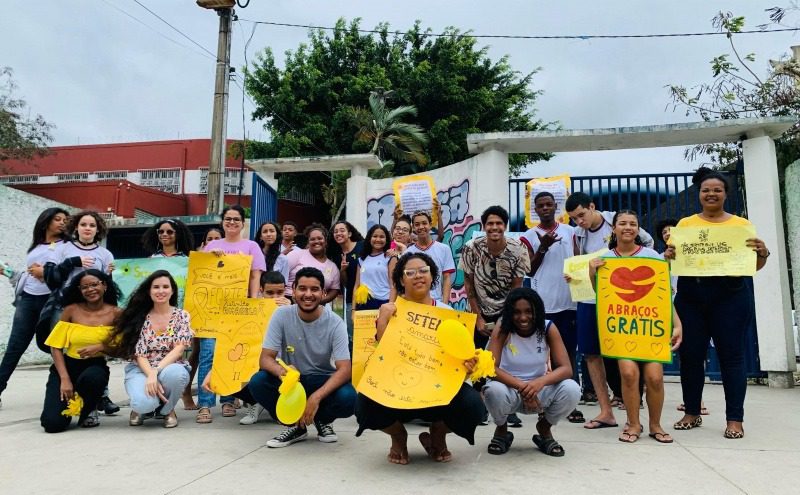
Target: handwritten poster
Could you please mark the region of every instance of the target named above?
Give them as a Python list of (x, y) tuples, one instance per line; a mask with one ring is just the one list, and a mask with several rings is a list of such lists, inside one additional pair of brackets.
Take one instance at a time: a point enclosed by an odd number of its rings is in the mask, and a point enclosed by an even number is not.
[(579, 302), (591, 300), (595, 300), (595, 292), (589, 277), (589, 261), (608, 251), (606, 248), (589, 254), (571, 257), (564, 260), (564, 264), (563, 273), (571, 277), (571, 281), (568, 285), (570, 290), (572, 301)]
[(377, 345), (377, 341), (375, 340), (376, 330), (375, 324), (378, 316), (379, 310), (364, 310), (353, 312), (353, 345), (352, 368), (352, 385), (357, 387), (368, 361), (372, 355)]
[(158, 270), (167, 270), (175, 280), (179, 290), (178, 299), (178, 307), (183, 307), (187, 272), (189, 259), (185, 257), (173, 257), (139, 258), (115, 260), (116, 267), (113, 273), (113, 279), (122, 292), (122, 298), (119, 302), (119, 306), (124, 307), (133, 291), (141, 284), (143, 280)]
[(271, 317), (277, 306), (273, 299), (225, 299), (220, 313), (212, 318), (210, 326), (214, 328), (216, 340), (209, 387), (219, 395), (229, 395), (239, 391), (259, 369), (259, 361), (263, 340)]
[(436, 337), (436, 329), (441, 322), (448, 319), (456, 319), (465, 325), (470, 332), (474, 331), (476, 315), (433, 306), (409, 302), (401, 297), (396, 300), (397, 314), (390, 321), (384, 334), (368, 363), (356, 389), (373, 400), (387, 407), (402, 409), (413, 409), (447, 405), (459, 390), (466, 376), (466, 371), (463, 362), (445, 353), (441, 348)]
[(396, 204), (399, 204), (404, 213), (411, 215), (417, 211), (426, 211), (432, 214), (432, 224), (435, 226), (438, 220), (438, 212), (433, 210), (433, 200), (436, 196), (435, 186), (432, 177), (425, 175), (416, 175), (398, 179), (393, 182), (394, 195)]
[(671, 344), (672, 326), (672, 304), (669, 267), (667, 262), (660, 259), (633, 257), (605, 258), (606, 264), (597, 270), (597, 315), (601, 354), (606, 357), (668, 363), (672, 362)]
[(680, 227), (672, 227), (671, 232), (670, 243), (675, 245), (676, 253), (675, 259), (671, 264), (672, 274), (680, 276), (753, 276), (756, 271), (756, 252), (746, 246), (746, 239), (756, 237), (755, 229), (752, 225), (742, 226)]
[(216, 337), (217, 330), (213, 326), (213, 318), (221, 315), (224, 301), (228, 299), (245, 299), (248, 293), (251, 259), (249, 255), (227, 255), (218, 256), (212, 253), (198, 252), (190, 252), (184, 306), (191, 316), (192, 327), (195, 332), (195, 337)]
[(534, 209), (535, 205), (535, 197), (541, 192), (548, 192), (553, 195), (556, 205), (555, 220), (561, 223), (569, 223), (569, 217), (566, 212), (565, 207), (566, 198), (569, 196), (571, 188), (571, 181), (569, 175), (560, 175), (546, 178), (534, 178), (526, 184), (525, 197), (525, 210), (526, 212), (525, 221), (527, 228), (532, 228), (539, 224), (540, 220)]

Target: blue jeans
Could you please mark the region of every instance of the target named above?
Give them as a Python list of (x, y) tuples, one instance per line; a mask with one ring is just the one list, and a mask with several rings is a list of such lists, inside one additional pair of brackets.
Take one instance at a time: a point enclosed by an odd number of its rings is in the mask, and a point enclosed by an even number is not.
[(0, 367), (0, 394), (6, 389), (10, 377), (32, 340), (36, 335), (37, 346), (41, 349), (47, 348), (44, 343), (49, 335), (41, 335), (36, 333), (36, 325), (43, 307), (50, 295), (33, 295), (22, 292), (16, 301), (16, 307), (8, 342)]
[[(346, 418), (354, 415), (356, 396), (356, 392), (349, 381), (341, 386), (322, 400), (315, 417), (315, 422), (326, 424), (332, 423), (336, 418)], [(279, 396), (278, 389), (281, 383), (279, 378), (261, 369), (251, 379), (248, 385), (250, 392), (257, 402), (268, 411), (271, 417), (277, 420), (276, 411), (276, 406)], [(326, 383), (331, 375), (301, 375), (300, 382), (305, 389), (307, 396), (312, 394)]]
[[(211, 408), (215, 406), (216, 402), (216, 394), (204, 390), (201, 385), (206, 377), (211, 371), (214, 355), (215, 339), (209, 338), (199, 338), (200, 346), (197, 376), (198, 384), (198, 406)], [(220, 396), (220, 404), (229, 403), (233, 403), (235, 397), (231, 396)]]
[(680, 277), (674, 305), (683, 325), (683, 341), (679, 349), (681, 382), (686, 415), (700, 415), (702, 395), (705, 379), (705, 361), (709, 345), (709, 340), (713, 338), (719, 360), (726, 403), (726, 420), (743, 422), (746, 387), (745, 352), (746, 332), (754, 317), (754, 302), (751, 279), (747, 277)]
[(132, 411), (142, 414), (153, 412), (160, 408), (160, 412), (166, 415), (172, 412), (177, 402), (180, 398), (189, 380), (189, 366), (179, 363), (172, 363), (158, 373), (157, 379), (164, 391), (167, 402), (162, 404), (159, 397), (148, 395), (145, 388), (147, 377), (137, 363), (130, 363), (125, 366), (124, 380), (126, 391), (130, 398), (130, 404)]

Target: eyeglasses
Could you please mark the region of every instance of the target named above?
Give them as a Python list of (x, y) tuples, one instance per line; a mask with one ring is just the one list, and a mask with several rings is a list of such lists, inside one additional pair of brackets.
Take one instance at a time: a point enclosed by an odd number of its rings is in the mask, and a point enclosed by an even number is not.
[(238, 223), (242, 221), (242, 219), (237, 217), (226, 217), (222, 220), (226, 223)]
[(410, 228), (395, 227), (393, 231), (395, 232), (402, 233), (408, 233), (410, 232)]
[(79, 288), (82, 291), (86, 291), (91, 289), (95, 289), (101, 286), (103, 282), (91, 282), (93, 283), (83, 284), (85, 285), (80, 285)]
[(176, 231), (172, 230), (159, 230), (157, 231), (158, 235), (174, 235)]
[(403, 272), (406, 277), (410, 278), (414, 277), (418, 274), (424, 275), (430, 273), (432, 269), (428, 266), (424, 266), (426, 267), (421, 267), (417, 269), (404, 269)]

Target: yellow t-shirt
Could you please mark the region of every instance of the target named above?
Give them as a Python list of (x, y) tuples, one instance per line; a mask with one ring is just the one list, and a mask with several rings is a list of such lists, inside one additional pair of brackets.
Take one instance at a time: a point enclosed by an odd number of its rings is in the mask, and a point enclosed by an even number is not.
[(111, 334), (112, 326), (88, 326), (69, 322), (59, 321), (55, 326), (44, 344), (54, 348), (64, 349), (67, 356), (77, 359), (81, 359), (78, 350), (88, 346), (107, 342), (110, 338)]
[(733, 215), (728, 219), (723, 222), (711, 222), (700, 217), (700, 216), (696, 214), (680, 220), (677, 225), (679, 227), (695, 227), (718, 226), (747, 226), (752, 225), (750, 221), (742, 217), (735, 215)]

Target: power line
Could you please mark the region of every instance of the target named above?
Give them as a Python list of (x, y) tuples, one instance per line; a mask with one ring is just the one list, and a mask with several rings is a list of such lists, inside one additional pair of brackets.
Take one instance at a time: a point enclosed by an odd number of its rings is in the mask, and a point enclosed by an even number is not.
[[(449, 33), (429, 33), (425, 32), (420, 34), (425, 37), (466, 37), (486, 39), (518, 39), (541, 40), (558, 40), (562, 39), (571, 40), (613, 39), (669, 38), (678, 37), (691, 37), (728, 35), (728, 32), (669, 33), (645, 34), (599, 35), (538, 35), (472, 34), (468, 32), (455, 34)], [(339, 28), (335, 27), (265, 21), (259, 21), (247, 19), (240, 19), (240, 21), (282, 27), (324, 30), (332, 31), (343, 30), (351, 31), (351, 28)], [(735, 32), (729, 34), (759, 34), (796, 31), (800, 28), (779, 28), (777, 29), (749, 30)], [(368, 34), (383, 34), (384, 31), (375, 29), (359, 29), (358, 32)], [(386, 31), (387, 34), (402, 35), (408, 34), (408, 31)]]
[(216, 60), (217, 56), (209, 50), (174, 26), (143, 4), (138, 0), (132, 0), (137, 4), (145, 10), (175, 31), (183, 37), (204, 51), (210, 55)]

